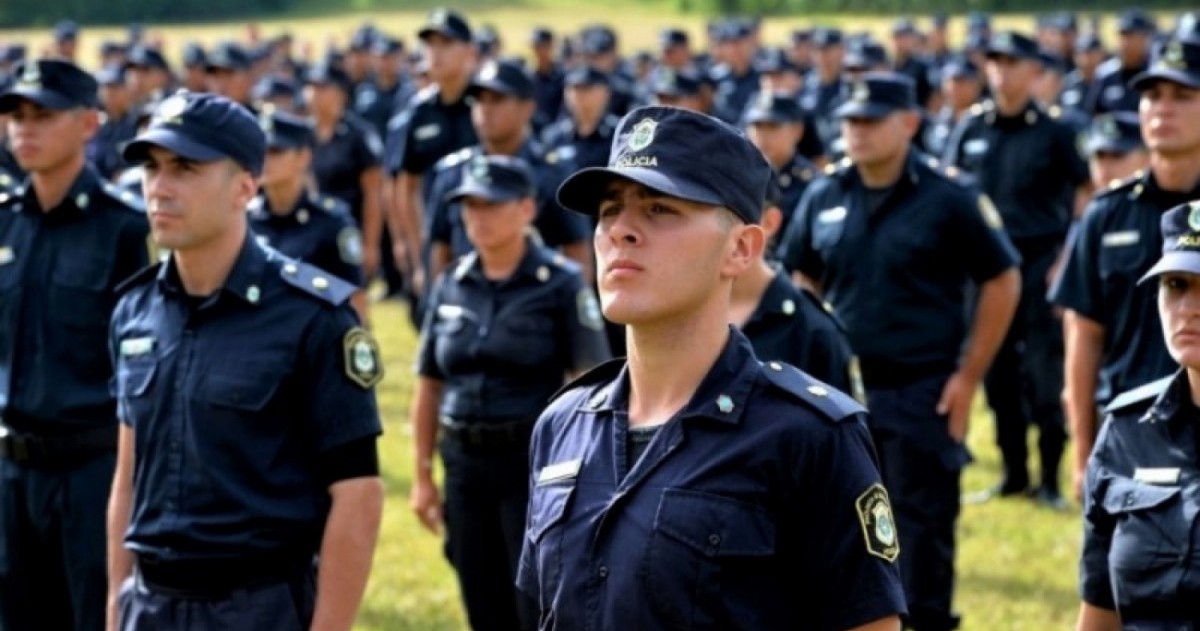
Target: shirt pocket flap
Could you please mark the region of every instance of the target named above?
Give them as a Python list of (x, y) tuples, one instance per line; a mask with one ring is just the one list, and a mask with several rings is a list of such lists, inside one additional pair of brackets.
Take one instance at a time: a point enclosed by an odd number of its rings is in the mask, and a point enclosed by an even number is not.
[(1159, 486), (1142, 483), (1128, 478), (1119, 477), (1111, 480), (1104, 494), (1103, 507), (1110, 514), (1133, 512), (1153, 508), (1160, 505), (1180, 493), (1180, 487), (1174, 486)]
[(683, 489), (667, 489), (663, 493), (655, 520), (655, 529), (706, 556), (767, 556), (774, 553), (776, 533), (775, 526), (765, 509), (730, 498)]
[(574, 480), (544, 485), (535, 486), (532, 490), (529, 507), (529, 538), (534, 543), (538, 543), (542, 537), (549, 529), (562, 521), (565, 515), (569, 501), (575, 490), (575, 484)]
[(217, 406), (249, 411), (260, 411), (269, 403), (281, 383), (281, 379), (278, 375), (265, 371), (246, 371), (233, 374), (210, 373), (206, 380), (204, 396), (207, 401)]

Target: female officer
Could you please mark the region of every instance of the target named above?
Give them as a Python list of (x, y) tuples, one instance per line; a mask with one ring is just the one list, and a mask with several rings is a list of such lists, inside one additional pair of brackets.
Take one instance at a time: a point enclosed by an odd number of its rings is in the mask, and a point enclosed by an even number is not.
[(434, 288), (425, 317), (417, 366), (418, 382), (412, 410), (417, 467), (410, 505), (425, 526), (437, 533), (443, 519), (438, 490), (432, 475), (433, 448), (440, 430), (445, 476), (446, 555), (457, 573), (470, 624), (475, 631), (534, 629), (536, 610), (519, 598), (514, 585), (525, 525), (529, 472), (529, 440), (535, 419), (569, 374), (578, 373), (609, 357), (597, 301), (575, 265), (525, 236), (535, 213), (533, 178), (525, 161), (507, 156), (480, 156), (466, 163), (462, 185), (448, 194), (448, 202), (462, 202), (463, 224), (475, 250), (450, 266)]
[(1200, 629), (1200, 549), (1191, 544), (1200, 531), (1197, 515), (1200, 504), (1200, 416), (1200, 252), (1200, 200), (1169, 210), (1162, 218), (1163, 257), (1141, 280), (1158, 280), (1158, 307), (1169, 355), (1183, 368), (1173, 376), (1151, 383), (1116, 397), (1107, 409), (1109, 417), (1100, 432), (1088, 465), (1085, 494), (1085, 537), (1081, 563), (1081, 606), (1077, 631)]

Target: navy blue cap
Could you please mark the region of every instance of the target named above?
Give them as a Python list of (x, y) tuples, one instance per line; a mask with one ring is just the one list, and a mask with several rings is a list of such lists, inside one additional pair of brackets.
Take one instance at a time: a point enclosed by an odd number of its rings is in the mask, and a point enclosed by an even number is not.
[(402, 40), (398, 38), (385, 35), (380, 35), (376, 40), (371, 51), (377, 55), (388, 55), (405, 52), (405, 46)]
[(468, 43), (472, 41), (472, 32), (468, 22), (460, 13), (451, 9), (439, 8), (430, 12), (427, 16), (425, 24), (419, 29), (418, 34), (419, 39), (423, 40), (434, 34), (439, 34), (450, 39)]
[(894, 36), (901, 35), (914, 35), (918, 33), (918, 30), (914, 22), (908, 18), (900, 18), (893, 22), (891, 29), (891, 34)]
[(1156, 264), (1139, 280), (1139, 284), (1165, 273), (1180, 272), (1200, 274), (1200, 201), (1193, 201), (1173, 208), (1163, 214), (1161, 220), (1161, 232), (1163, 236), (1162, 256)]
[(755, 69), (761, 73), (767, 74), (783, 72), (789, 72), (800, 73), (799, 69), (792, 61), (786, 51), (776, 48), (769, 48), (764, 50), (760, 57), (755, 60), (754, 65)]
[(1086, 33), (1077, 38), (1074, 48), (1075, 52), (1096, 52), (1105, 50), (1103, 44), (1099, 36), (1094, 33)]
[(1200, 39), (1186, 39), (1172, 38), (1156, 48), (1148, 69), (1135, 76), (1129, 83), (1134, 90), (1143, 90), (1153, 83), (1162, 80), (1174, 82), (1195, 89), (1200, 89)]
[(56, 41), (60, 41), (73, 40), (77, 38), (80, 29), (78, 24), (71, 20), (61, 20), (53, 27), (53, 34)]
[(585, 55), (594, 55), (610, 53), (616, 50), (617, 44), (617, 40), (616, 35), (611, 28), (601, 25), (596, 25), (585, 28), (581, 34), (581, 46), (582, 50)]
[(743, 126), (764, 122), (771, 123), (793, 123), (804, 122), (805, 112), (795, 97), (784, 94), (779, 94), (763, 91), (750, 103), (742, 118)]
[(1068, 70), (1066, 60), (1057, 53), (1046, 49), (1041, 49), (1039, 52), (1039, 58), (1045, 70), (1061, 74), (1065, 74)]
[(597, 85), (610, 86), (608, 75), (596, 68), (591, 66), (584, 65), (574, 68), (565, 75), (564, 82), (564, 86), (584, 86)]
[(552, 43), (554, 40), (554, 34), (552, 30), (543, 26), (539, 26), (532, 29), (530, 35), (530, 43), (533, 45), (543, 45)]
[(229, 158), (256, 177), (261, 174), (266, 148), (266, 138), (258, 123), (248, 109), (225, 97), (209, 93), (196, 93), (181, 91), (163, 100), (158, 106), (147, 129), (124, 147), (122, 154), (127, 163), (138, 164), (147, 161), (151, 147), (161, 147), (181, 157), (199, 162), (209, 162)]
[(1138, 32), (1151, 33), (1157, 30), (1156, 24), (1153, 18), (1143, 10), (1135, 8), (1124, 10), (1119, 16), (1117, 23), (1117, 29), (1119, 33), (1124, 34)]
[(248, 51), (238, 43), (230, 41), (218, 43), (207, 56), (205, 66), (208, 71), (222, 70), (245, 71), (251, 68), (253, 61)]
[(666, 49), (678, 46), (685, 46), (689, 45), (689, 36), (687, 32), (682, 29), (674, 27), (669, 27), (662, 30), (659, 35), (659, 44), (661, 49)]
[(348, 50), (355, 52), (368, 52), (373, 48), (377, 38), (378, 33), (374, 27), (367, 25), (359, 27), (352, 35), (348, 43)]
[(843, 65), (848, 70), (864, 70), (889, 66), (888, 54), (882, 45), (874, 41), (859, 39), (853, 39), (847, 49)]
[(772, 172), (762, 153), (736, 128), (713, 117), (680, 108), (653, 106), (633, 110), (620, 120), (606, 167), (592, 167), (574, 173), (558, 188), (557, 199), (563, 207), (587, 215), (595, 215), (608, 185), (617, 177), (633, 181), (665, 195), (700, 203), (726, 207), (748, 224), (760, 221), (764, 198)]
[(1021, 33), (1010, 30), (996, 32), (989, 41), (986, 51), (988, 58), (1002, 56), (1017, 59), (1040, 61), (1040, 51), (1037, 41)]
[(842, 44), (844, 39), (842, 30), (834, 28), (819, 28), (814, 31), (813, 36), (813, 44), (821, 48), (834, 46)]
[(447, 193), (444, 199), (447, 203), (457, 202), (467, 197), (474, 197), (484, 199), (492, 203), (508, 202), (534, 196), (536, 191), (532, 172), (528, 164), (520, 158), (500, 155), (477, 155), (463, 165), (463, 177), (459, 186)]
[(276, 98), (290, 98), (294, 99), (299, 96), (299, 89), (294, 80), (273, 75), (268, 75), (259, 80), (252, 89), (251, 98), (255, 101), (266, 101)]
[(142, 45), (138, 45), (131, 50), (128, 57), (127, 65), (131, 67), (149, 68), (169, 71), (169, 65), (165, 57), (157, 49)]
[(337, 87), (348, 94), (352, 88), (352, 81), (345, 71), (338, 65), (327, 59), (312, 66), (304, 75), (304, 85), (329, 85)]
[(964, 51), (971, 52), (986, 51), (990, 43), (990, 38), (986, 32), (980, 31), (968, 32), (964, 42)]
[(942, 78), (963, 79), (977, 79), (979, 76), (979, 69), (971, 60), (964, 56), (956, 55), (948, 60), (942, 67), (941, 74)]
[(968, 15), (966, 20), (968, 31), (986, 31), (991, 29), (991, 18), (989, 14), (979, 11), (971, 11)]
[(717, 41), (729, 42), (742, 40), (751, 36), (753, 32), (752, 24), (745, 20), (735, 19), (729, 19), (719, 25), (714, 34)]
[(181, 58), (185, 67), (207, 66), (207, 55), (203, 47), (198, 42), (189, 42), (184, 46)]
[(76, 108), (99, 108), (97, 81), (92, 75), (68, 61), (43, 59), (27, 61), (18, 66), (15, 72), (16, 82), (0, 95), (0, 114), (16, 110), (22, 99), (32, 101), (50, 110), (66, 110)]
[(312, 124), (306, 119), (287, 113), (276, 111), (274, 107), (266, 104), (258, 114), (258, 124), (266, 139), (266, 145), (268, 149), (282, 150), (291, 150), (315, 147), (315, 132)]
[(111, 40), (104, 40), (99, 47), (101, 57), (107, 57), (120, 54), (123, 54), (127, 52), (127, 47), (123, 43)]
[(651, 78), (651, 85), (653, 93), (658, 96), (675, 97), (686, 97), (699, 95), (702, 84), (700, 78), (696, 73), (686, 70), (677, 71), (670, 68), (663, 67), (655, 70)]
[(917, 108), (915, 85), (912, 79), (905, 75), (890, 71), (866, 73), (850, 84), (849, 97), (834, 113), (837, 118), (851, 118), (880, 119), (900, 110), (912, 110)]
[(1135, 112), (1114, 112), (1098, 115), (1093, 119), (1088, 129), (1086, 139), (1086, 152), (1090, 155), (1100, 152), (1106, 152), (1124, 154), (1143, 147), (1144, 143), (1141, 135), (1139, 118)]
[(475, 31), (474, 36), (474, 42), (481, 55), (488, 56), (494, 53), (499, 47), (501, 42), (500, 35), (492, 25), (485, 25)]
[(13, 43), (3, 47), (3, 51), (0, 55), (0, 61), (11, 64), (19, 63), (25, 59), (27, 50), (26, 45)]
[(513, 96), (525, 100), (530, 99), (534, 96), (535, 86), (532, 77), (522, 66), (515, 62), (507, 60), (499, 61), (491, 60), (484, 63), (471, 79), (467, 89), (467, 95), (476, 96), (484, 90)]
[(793, 45), (800, 44), (811, 43), (813, 39), (813, 35), (814, 31), (811, 29), (795, 29), (791, 31), (790, 40)]
[(106, 66), (94, 74), (97, 83), (101, 86), (123, 85), (125, 77), (125, 66), (113, 63)]

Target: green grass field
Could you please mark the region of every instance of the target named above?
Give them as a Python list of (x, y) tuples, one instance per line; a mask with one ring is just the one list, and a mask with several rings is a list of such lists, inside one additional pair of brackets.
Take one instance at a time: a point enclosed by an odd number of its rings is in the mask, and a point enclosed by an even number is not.
[[(441, 554), (441, 540), (422, 529), (407, 507), (412, 465), (408, 412), (417, 337), (408, 324), (405, 306), (392, 301), (376, 304), (371, 319), (384, 352), (387, 374), (378, 391), (385, 426), (382, 457), (388, 494), (383, 528), (370, 587), (358, 628), (367, 631), (424, 631), (465, 629), (455, 579)], [(1043, 631), (1072, 628), (1077, 602), (1075, 587), (1080, 531), (1078, 514), (1055, 514), (1021, 499), (964, 507), (959, 529), (958, 585), (956, 606), (965, 616), (964, 631)], [(978, 461), (968, 469), (964, 482), (966, 492), (985, 488), (998, 479), (999, 471), (990, 415), (980, 405), (974, 415), (970, 443)]]

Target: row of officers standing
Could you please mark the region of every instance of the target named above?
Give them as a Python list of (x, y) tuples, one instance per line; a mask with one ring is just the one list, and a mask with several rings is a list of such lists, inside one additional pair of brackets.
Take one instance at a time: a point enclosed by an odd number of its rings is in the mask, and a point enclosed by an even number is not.
[[(921, 123), (915, 82), (899, 73), (872, 72), (855, 79), (836, 111), (847, 157), (820, 176), (774, 159), (797, 146), (795, 101), (767, 93), (746, 110), (746, 133), (684, 108), (646, 107), (610, 124), (614, 142), (597, 169), (578, 169), (571, 155), (526, 150), (534, 106), (529, 76), (514, 64), (486, 63), (460, 86), (479, 147), (432, 157), (429, 108), (412, 107), (395, 194), (415, 203), (391, 214), (413, 289), (421, 289), (422, 336), (413, 409), (417, 468), (411, 504), (426, 526), (441, 528), (475, 629), (685, 626), (689, 628), (882, 628), (953, 629), (954, 538), (970, 401), (981, 381), (996, 415), (1006, 472), (994, 495), (1024, 494), (1030, 485), (1024, 454), (1026, 425), (1037, 423), (1042, 464), (1037, 499), (1061, 507), (1056, 475), (1066, 433), (1056, 399), (1064, 392), (1084, 467), (1099, 407), (1116, 394), (1164, 376), (1175, 366), (1155, 322), (1191, 267), (1160, 267), (1163, 290), (1136, 283), (1158, 258), (1162, 211), (1200, 196), (1200, 37), (1185, 31), (1171, 38), (1128, 87), (1139, 95), (1138, 120), (1104, 118), (1087, 140), (1096, 173), (1141, 154), (1148, 168), (1086, 201), (1089, 178), (1070, 129), (1033, 103), (1031, 88), (1043, 64), (1032, 39), (1001, 31), (987, 45), (985, 68), (991, 93), (956, 126), (941, 163), (912, 147)], [(1, 456), (0, 616), (6, 628), (92, 628), (107, 620), (119, 628), (279, 627), (279, 611), (297, 612), (286, 628), (349, 627), (366, 583), (381, 504), (375, 443), (380, 427), (371, 389), (382, 376), (378, 350), (366, 329), (361, 287), (369, 256), (348, 210), (304, 190), (315, 135), (311, 123), (268, 109), (253, 113), (224, 97), (184, 92), (161, 102), (122, 157), (140, 170), (144, 202), (102, 179), (84, 157), (97, 125), (96, 80), (67, 62), (27, 62), (2, 97), (14, 156), (30, 178), (0, 202)], [(1104, 460), (1107, 430), (1083, 493), (1089, 519), (1082, 624), (1100, 630), (1139, 620), (1196, 624), (1184, 604), (1200, 588), (1166, 566), (1125, 563), (1161, 547), (1155, 527), (1185, 540), (1194, 527), (1194, 460)], [(783, 410), (800, 418), (781, 444), (811, 435), (835, 442), (855, 464), (832, 472), (818, 454), (751, 450)], [(1186, 207), (1170, 214), (1166, 261), (1191, 261), (1197, 238)], [(725, 208), (722, 259), (697, 246), (696, 206)], [(834, 482), (827, 494), (745, 477), (757, 465), (800, 478), (820, 472)], [(462, 44), (465, 20), (436, 11), (421, 34), (432, 46)], [(802, 535), (783, 501), (833, 510), (835, 529)], [(853, 567), (837, 600), (818, 598), (817, 567)], [(753, 567), (778, 578), (767, 591), (721, 583), (720, 574)], [(564, 381), (607, 359), (615, 347), (630, 358), (589, 373), (543, 412)], [(643, 406), (665, 377), (696, 373), (677, 383), (663, 410)], [(661, 569), (661, 593), (647, 599), (634, 579), (650, 563)], [(774, 590), (791, 582), (814, 591), (804, 608)], [(431, 473), (438, 446), (446, 468), (443, 500)], [(1153, 389), (1113, 403), (1119, 413), (1158, 393)], [(151, 268), (146, 237), (171, 254)], [(784, 176), (806, 188), (786, 202)], [(1121, 433), (1119, 440), (1155, 441), (1157, 434)], [(599, 73), (587, 67), (575, 75), (584, 87)], [(804, 578), (786, 573), (784, 561), (801, 564)], [(712, 429), (742, 417), (727, 437)], [(109, 497), (107, 554), (101, 525)], [(433, 168), (429, 181), (407, 168)], [(593, 425), (611, 417), (612, 434)], [(704, 458), (718, 444), (724, 459)]]

